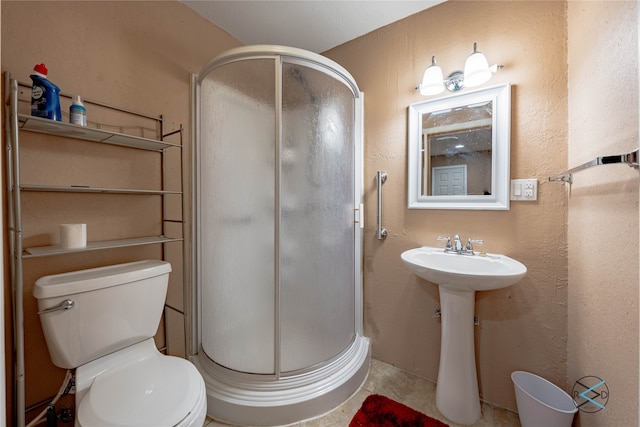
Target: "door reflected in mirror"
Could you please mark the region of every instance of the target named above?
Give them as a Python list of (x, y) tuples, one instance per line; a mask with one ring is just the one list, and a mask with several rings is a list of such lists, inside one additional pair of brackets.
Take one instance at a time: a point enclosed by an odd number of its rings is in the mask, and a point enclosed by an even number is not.
[(413, 104), (409, 108), (409, 208), (440, 209), (508, 209), (509, 169), (509, 154), (510, 88), (508, 83), (500, 86), (434, 100)]

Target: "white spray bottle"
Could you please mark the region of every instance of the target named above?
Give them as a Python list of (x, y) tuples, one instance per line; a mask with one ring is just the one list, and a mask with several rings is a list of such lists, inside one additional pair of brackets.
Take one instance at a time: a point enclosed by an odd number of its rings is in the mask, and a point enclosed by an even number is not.
[(81, 100), (80, 96), (76, 96), (72, 103), (70, 107), (70, 123), (82, 126), (87, 126), (87, 116), (86, 109), (83, 104)]

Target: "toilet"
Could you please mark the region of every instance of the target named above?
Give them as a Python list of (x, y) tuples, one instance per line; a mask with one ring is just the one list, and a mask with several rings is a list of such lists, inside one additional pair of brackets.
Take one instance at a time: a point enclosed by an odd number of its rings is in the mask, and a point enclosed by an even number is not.
[(171, 265), (165, 261), (147, 260), (42, 277), (37, 280), (33, 292), (38, 301), (39, 314), (45, 338), (52, 361), (56, 366), (67, 369), (76, 369), (75, 378), (76, 426), (89, 427), (133, 426), (142, 427), (202, 427), (206, 416), (206, 391), (203, 379), (193, 364), (185, 359), (161, 354), (157, 349), (154, 340), (164, 307)]

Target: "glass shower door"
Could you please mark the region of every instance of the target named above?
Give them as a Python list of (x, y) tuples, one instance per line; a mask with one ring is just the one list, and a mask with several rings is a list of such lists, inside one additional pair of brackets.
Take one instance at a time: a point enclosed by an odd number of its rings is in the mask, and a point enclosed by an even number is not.
[(199, 218), (201, 262), (201, 342), (203, 350), (211, 360), (232, 370), (272, 375), (275, 371), (275, 213), (275, 65), (274, 59), (254, 59), (230, 63), (212, 70), (201, 83), (201, 140), (199, 160), (200, 179)]
[(282, 143), (281, 147), (280, 210), (280, 371), (287, 372), (304, 369), (331, 359), (341, 353), (355, 339), (354, 262), (355, 229), (354, 218), (354, 125), (355, 103), (353, 92), (340, 81), (319, 70), (298, 64), (284, 62), (282, 68)]

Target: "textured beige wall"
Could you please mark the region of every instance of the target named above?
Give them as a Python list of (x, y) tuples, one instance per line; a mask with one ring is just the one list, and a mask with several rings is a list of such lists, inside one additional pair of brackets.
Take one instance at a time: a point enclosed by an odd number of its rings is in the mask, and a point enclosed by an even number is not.
[[(49, 78), (65, 92), (151, 114), (165, 116), (165, 132), (186, 126), (184, 158), (189, 160), (190, 76), (216, 55), (240, 43), (178, 2), (8, 2), (2, 1), (2, 69), (21, 81), (30, 82), (29, 75), (36, 63), (45, 62), (49, 70)], [(96, 144), (79, 144), (22, 132), (24, 159), (22, 174), (23, 182), (58, 184), (134, 188), (159, 188), (159, 156), (122, 148), (106, 148)], [(64, 222), (87, 222), (89, 240), (113, 239), (158, 234), (160, 229), (159, 204), (158, 197), (40, 194), (24, 194), (25, 210), (25, 246), (56, 244), (57, 224)], [(42, 275), (161, 256), (159, 245), (128, 249), (91, 252), (78, 255), (25, 260), (25, 318), (27, 407), (51, 397), (58, 389), (65, 372), (52, 366), (42, 335), (32, 293), (34, 281)], [(181, 313), (184, 309), (180, 244), (170, 244), (166, 246), (173, 269), (167, 303), (176, 310), (178, 325), (167, 326), (182, 331)], [(180, 157), (172, 155), (168, 165), (168, 183), (171, 189), (179, 189)], [(89, 120), (121, 124), (118, 118), (99, 116), (98, 110), (87, 105)], [(173, 208), (171, 218), (180, 219), (180, 200)], [(185, 171), (187, 200), (189, 200), (190, 171)], [(184, 353), (183, 346), (175, 345), (173, 351)], [(68, 102), (62, 109), (68, 111)]]
[[(538, 202), (513, 202), (509, 211), (407, 210), (407, 106), (425, 99), (414, 90), (434, 54), (446, 74), (461, 68), (475, 41), (491, 63), (499, 62), (506, 66), (489, 84), (512, 82), (511, 178), (545, 178), (564, 169), (566, 165), (567, 110), (566, 87), (566, 2), (456, 2), (445, 3), (361, 37), (325, 53), (346, 68), (354, 76), (365, 96), (365, 174), (366, 208), (365, 267), (365, 334), (371, 338), (374, 357), (430, 379), (436, 380), (440, 346), (440, 323), (431, 317), (439, 302), (437, 287), (413, 275), (401, 264), (400, 255), (403, 250), (425, 245), (441, 245), (435, 237), (456, 234), (484, 239), (484, 250), (508, 255), (524, 262), (529, 272), (521, 283), (505, 289), (477, 294), (476, 312), (482, 324), (476, 328), (477, 360), (482, 399), (515, 410), (511, 371), (522, 369), (539, 374), (563, 387), (567, 386), (566, 346), (567, 334), (567, 291), (566, 196), (562, 184), (539, 184)], [(374, 176), (377, 170), (384, 170), (390, 175), (384, 187), (384, 221), (390, 236), (384, 241), (377, 241), (373, 235), (376, 221)]]
[[(596, 376), (605, 380), (610, 392), (610, 399), (604, 410), (594, 413), (579, 412), (581, 426), (627, 426), (638, 425), (638, 198), (638, 171), (623, 165), (607, 165), (575, 173), (569, 201), (569, 317), (568, 370), (571, 383), (584, 376)], [(568, 2), (569, 146), (568, 165), (573, 166), (589, 161), (598, 156), (624, 153), (638, 148), (638, 23), (638, 3), (633, 1)]]

